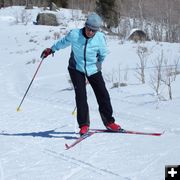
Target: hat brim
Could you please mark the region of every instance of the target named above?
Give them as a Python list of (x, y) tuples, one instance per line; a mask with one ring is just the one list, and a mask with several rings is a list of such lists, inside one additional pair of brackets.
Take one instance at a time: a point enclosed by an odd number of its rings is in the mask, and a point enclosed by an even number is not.
[(90, 29), (95, 30), (93, 31), (98, 31), (99, 29), (99, 27), (95, 27), (91, 25), (89, 25), (86, 23), (85, 22), (85, 26), (89, 28)]

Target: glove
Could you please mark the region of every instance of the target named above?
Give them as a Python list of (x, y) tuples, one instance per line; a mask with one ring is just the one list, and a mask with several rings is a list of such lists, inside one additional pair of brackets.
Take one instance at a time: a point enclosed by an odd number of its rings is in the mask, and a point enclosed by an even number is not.
[(43, 58), (45, 58), (51, 54), (55, 54), (54, 53), (51, 48), (46, 48), (42, 53), (40, 57)]

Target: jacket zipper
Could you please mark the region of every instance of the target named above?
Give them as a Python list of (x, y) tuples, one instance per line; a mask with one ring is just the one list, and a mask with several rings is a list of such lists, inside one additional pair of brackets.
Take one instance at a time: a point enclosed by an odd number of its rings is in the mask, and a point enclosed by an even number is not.
[(84, 51), (84, 60), (85, 64), (84, 62), (84, 68), (86, 76), (87, 76), (86, 62), (86, 51), (88, 40), (89, 39), (86, 39)]

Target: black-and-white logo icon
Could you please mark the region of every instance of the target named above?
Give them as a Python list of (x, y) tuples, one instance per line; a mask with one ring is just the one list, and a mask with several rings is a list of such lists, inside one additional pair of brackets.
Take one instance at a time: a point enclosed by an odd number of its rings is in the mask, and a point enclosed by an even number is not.
[(165, 180), (180, 180), (180, 165), (169, 165), (165, 167)]

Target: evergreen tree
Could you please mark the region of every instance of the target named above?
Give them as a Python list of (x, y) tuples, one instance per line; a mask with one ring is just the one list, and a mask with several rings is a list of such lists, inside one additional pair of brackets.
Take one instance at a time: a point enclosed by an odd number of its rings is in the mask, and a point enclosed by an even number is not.
[(51, 0), (51, 2), (54, 2), (57, 6), (65, 8), (68, 6), (68, 1), (66, 0)]
[(105, 25), (109, 30), (112, 27), (117, 27), (118, 25), (118, 13), (116, 9), (116, 0), (99, 0), (97, 1), (96, 2), (96, 11), (102, 18), (105, 23)]

